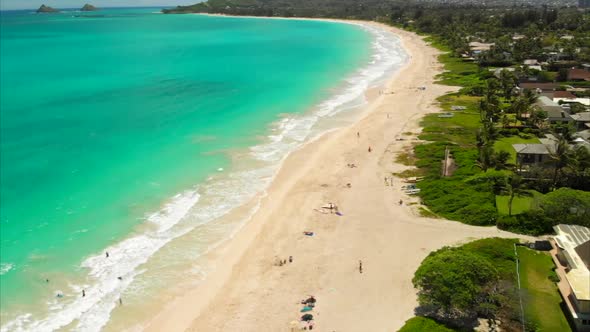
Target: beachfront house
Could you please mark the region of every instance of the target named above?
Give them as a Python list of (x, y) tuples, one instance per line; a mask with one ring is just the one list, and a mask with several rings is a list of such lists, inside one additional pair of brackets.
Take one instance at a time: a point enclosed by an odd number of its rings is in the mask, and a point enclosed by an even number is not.
[(540, 143), (530, 144), (513, 144), (512, 146), (516, 153), (516, 159), (518, 167), (521, 169), (528, 166), (543, 166), (550, 165), (551, 155), (555, 150), (558, 140), (555, 136), (548, 134), (543, 138), (539, 139)]
[(538, 109), (539, 109), (546, 113), (547, 117), (546, 119), (549, 123), (553, 124), (560, 123), (568, 123), (573, 122), (573, 120), (568, 112), (561, 106), (546, 96), (540, 96), (535, 103)]
[[(553, 228), (557, 235), (553, 237), (551, 255), (556, 266), (556, 272), (561, 280), (557, 284), (561, 295), (565, 304), (564, 309), (578, 332), (590, 332), (590, 229), (582, 226), (559, 224)], [(571, 213), (578, 213), (573, 207)]]
[(512, 146), (516, 153), (516, 160), (519, 167), (525, 166), (538, 165), (546, 164), (550, 159), (550, 152), (548, 147), (544, 144), (513, 144)]

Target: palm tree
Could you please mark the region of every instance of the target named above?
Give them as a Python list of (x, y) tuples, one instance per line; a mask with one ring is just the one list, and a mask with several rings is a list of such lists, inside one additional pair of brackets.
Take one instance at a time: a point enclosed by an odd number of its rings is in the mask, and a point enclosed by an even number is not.
[(549, 156), (553, 165), (554, 169), (553, 179), (552, 181), (554, 189), (559, 179), (559, 177), (563, 169), (568, 166), (573, 162), (573, 158), (571, 158), (570, 148), (567, 141), (564, 137), (560, 136), (559, 137), (553, 148), (549, 150)]
[(578, 146), (570, 150), (570, 153), (568, 167), (568, 171), (570, 187), (576, 187), (576, 189), (588, 190), (588, 186), (590, 183), (590, 151), (586, 147), (582, 146)]
[(512, 216), (512, 209), (513, 201), (515, 197), (531, 196), (531, 193), (527, 191), (523, 181), (521, 177), (513, 174), (507, 180), (503, 192), (505, 195), (509, 196), (508, 206), (509, 212), (509, 216)]
[(516, 85), (517, 80), (516, 76), (512, 73), (505, 69), (500, 72), (500, 76), (499, 78), (503, 95), (503, 97), (509, 100), (512, 98), (512, 92), (514, 88)]
[(494, 168), (497, 170), (504, 170), (509, 168), (510, 164), (509, 163), (510, 155), (511, 154), (506, 151), (499, 151), (498, 153), (494, 153), (493, 156), (493, 160)]

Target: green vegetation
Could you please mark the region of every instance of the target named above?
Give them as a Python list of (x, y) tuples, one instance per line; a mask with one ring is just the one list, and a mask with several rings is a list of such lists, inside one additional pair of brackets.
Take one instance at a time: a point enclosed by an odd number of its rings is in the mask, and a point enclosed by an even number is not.
[(510, 158), (509, 158), (508, 162), (515, 165), (516, 163), (516, 152), (512, 146), (514, 144), (536, 144), (541, 143), (537, 137), (528, 135), (526, 136), (510, 136), (501, 138), (497, 140), (494, 144), (494, 150), (498, 152), (501, 151), (505, 151), (510, 154)]
[[(418, 293), (419, 306), (416, 310), (419, 316), (415, 319), (409, 320), (401, 331), (428, 331), (437, 327), (446, 328), (450, 327), (462, 330), (471, 330), (478, 318), (501, 321), (501, 328), (505, 331), (521, 331), (519, 297), (514, 246), (518, 240), (493, 238), (474, 241), (458, 247), (446, 247), (432, 253), (426, 257), (416, 272), (413, 281)], [(553, 280), (556, 276), (552, 259), (547, 253), (534, 251), (524, 247), (516, 246), (520, 264), (521, 294), (525, 311), (526, 331), (571, 331), (564, 314), (560, 307), (561, 299)], [(433, 323), (443, 324), (438, 326)]]
[(524, 297), (525, 316), (527, 323), (531, 330), (542, 331), (572, 331), (560, 306), (561, 298), (556, 287), (555, 283), (550, 280), (550, 277), (555, 278), (554, 265), (550, 256), (543, 252), (534, 251), (524, 247), (518, 247), (518, 253), (520, 264), (520, 272)]
[[(530, 195), (524, 196), (514, 197), (512, 204), (512, 215), (515, 215), (523, 213), (532, 209), (538, 207), (540, 201), (543, 196), (543, 194), (533, 190), (529, 190)], [(497, 195), (496, 198), (496, 204), (498, 211), (500, 215), (509, 215), (509, 201), (510, 197), (505, 195)]]
[(483, 87), (484, 83), (481, 76), (484, 74), (475, 62), (466, 62), (459, 58), (455, 57), (448, 53), (446, 53), (439, 56), (439, 61), (445, 64), (445, 71), (437, 77), (438, 79), (437, 83), (446, 85), (472, 87), (478, 86)]
[(423, 317), (414, 317), (405, 322), (405, 325), (397, 332), (454, 332), (455, 330), (449, 328), (431, 319)]
[(562, 188), (553, 192), (546, 194), (541, 202), (540, 206), (548, 218), (560, 221), (558, 223), (575, 224), (590, 227), (590, 192), (575, 190), (567, 188)]
[(515, 280), (515, 259), (513, 247), (517, 240), (493, 238), (475, 241), (459, 247), (447, 247), (431, 253), (424, 260), (416, 272), (412, 282), (418, 290), (418, 299), (420, 306), (417, 310), (420, 315), (432, 318), (449, 326), (460, 328), (466, 328), (472, 325), (478, 318), (501, 319), (503, 328), (518, 324), (514, 317), (518, 317), (518, 306)]

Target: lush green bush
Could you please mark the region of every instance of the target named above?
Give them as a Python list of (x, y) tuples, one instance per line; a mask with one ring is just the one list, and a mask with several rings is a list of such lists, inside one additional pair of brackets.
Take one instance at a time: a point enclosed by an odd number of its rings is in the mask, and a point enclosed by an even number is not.
[(574, 224), (590, 227), (590, 192), (565, 188), (561, 188), (548, 194), (547, 193), (541, 201), (540, 205), (547, 217), (555, 221), (555, 223)]
[(439, 323), (432, 319), (418, 316), (419, 317), (414, 317), (406, 321), (404, 325), (398, 332), (451, 332), (455, 331)]
[[(500, 216), (497, 221), (498, 228), (516, 233), (527, 234), (536, 236), (552, 232), (553, 219), (549, 217), (540, 209), (533, 209), (520, 214), (511, 216)], [(560, 223), (558, 219), (556, 223)]]
[(418, 298), (421, 305), (427, 307), (434, 307), (436, 312), (440, 314), (445, 318), (463, 318), (474, 317), (489, 310), (488, 304), (494, 301), (488, 297), (488, 290), (495, 287), (499, 279), (499, 273), (490, 261), (472, 251), (455, 248), (444, 248), (429, 255), (422, 263), (416, 272), (413, 281), (415, 287), (419, 289)]
[(514, 299), (514, 247), (515, 240), (494, 238), (475, 241), (456, 248), (446, 247), (431, 253), (424, 260), (416, 272), (413, 281), (414, 286), (419, 289), (418, 298), (420, 306), (417, 311), (426, 316), (432, 317), (451, 326), (461, 327), (474, 321), (478, 317), (497, 318), (501, 316), (509, 320), (516, 309)]

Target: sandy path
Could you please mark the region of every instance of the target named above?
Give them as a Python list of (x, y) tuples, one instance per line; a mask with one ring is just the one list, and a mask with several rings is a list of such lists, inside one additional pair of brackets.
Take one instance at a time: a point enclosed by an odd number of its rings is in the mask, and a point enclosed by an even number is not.
[[(410, 280), (419, 264), (428, 253), (444, 246), (490, 236), (516, 237), (493, 228), (473, 227), (454, 222), (419, 217), (412, 206), (398, 204), (398, 200), (411, 201), (400, 190), (401, 182), (396, 178), (393, 187), (384, 185), (384, 176), (404, 168), (394, 163), (394, 155), (411, 142), (395, 140), (404, 132), (417, 132), (419, 119), (426, 113), (436, 111), (434, 99), (452, 88), (433, 85), (433, 76), (441, 71), (436, 59), (437, 51), (429, 47), (416, 35), (395, 29), (412, 57), (410, 62), (389, 85), (386, 94), (378, 95), (368, 106), (366, 117), (353, 126), (336, 131), (292, 154), (285, 163), (254, 218), (232, 241), (210, 256), (221, 263), (203, 284), (173, 302), (150, 323), (148, 331), (290, 331), (289, 323), (301, 317), (299, 301), (312, 293), (318, 300), (318, 305), (312, 313), (316, 318), (314, 331), (395, 331), (412, 315), (417, 300)], [(335, 202), (344, 216), (317, 213), (314, 209), (327, 202)], [(281, 267), (273, 265), (276, 256), (286, 260), (292, 254), (294, 262)], [(303, 236), (302, 231), (315, 231), (314, 237)], [(363, 262), (364, 271), (361, 275), (358, 270), (359, 259)], [(356, 163), (357, 168), (346, 167), (347, 163)], [(418, 90), (417, 86), (427, 86), (425, 91)]]

